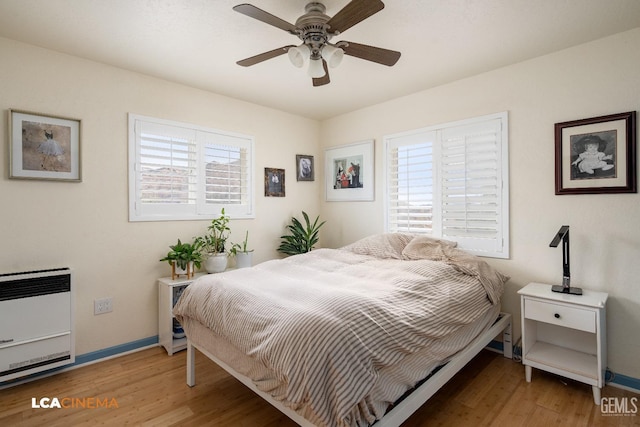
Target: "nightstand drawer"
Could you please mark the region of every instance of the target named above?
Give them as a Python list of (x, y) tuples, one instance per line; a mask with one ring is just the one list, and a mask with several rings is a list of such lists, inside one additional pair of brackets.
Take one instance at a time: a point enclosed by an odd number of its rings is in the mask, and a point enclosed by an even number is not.
[(525, 299), (524, 310), (524, 317), (530, 319), (589, 332), (596, 333), (596, 315), (595, 311), (551, 303), (538, 301), (529, 299)]

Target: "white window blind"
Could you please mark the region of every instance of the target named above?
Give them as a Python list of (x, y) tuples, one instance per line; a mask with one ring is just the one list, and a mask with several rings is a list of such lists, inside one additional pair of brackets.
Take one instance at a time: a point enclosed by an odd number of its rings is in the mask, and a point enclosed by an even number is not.
[(137, 173), (139, 200), (141, 204), (163, 204), (188, 205), (196, 203), (196, 155), (195, 132), (184, 129), (144, 122), (139, 122), (138, 127), (139, 154), (138, 158)]
[(388, 153), (387, 181), (388, 193), (387, 202), (388, 228), (390, 232), (421, 233), (432, 234), (433, 222), (433, 135), (426, 133), (391, 142)]
[(507, 113), (493, 115), (404, 133), (385, 137), (385, 175), (386, 229), (390, 232), (404, 232), (429, 234), (458, 242), (458, 247), (480, 255), (503, 258), (509, 258), (508, 231), (508, 192)]
[(218, 215), (223, 207), (232, 218), (253, 218), (252, 138), (184, 124), (134, 115), (130, 115), (129, 133), (130, 221), (139, 221), (197, 219), (211, 218)]
[(201, 179), (204, 184), (202, 195), (202, 204), (206, 206), (229, 205), (236, 205), (245, 206), (249, 204), (250, 177), (249, 152), (248, 148), (235, 142), (232, 137), (218, 134), (205, 134), (202, 146), (203, 151), (201, 165)]

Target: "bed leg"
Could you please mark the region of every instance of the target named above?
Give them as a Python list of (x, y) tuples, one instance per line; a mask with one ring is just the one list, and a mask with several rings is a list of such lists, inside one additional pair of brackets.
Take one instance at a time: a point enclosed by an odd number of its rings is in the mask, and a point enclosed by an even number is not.
[(189, 340), (187, 343), (187, 371), (186, 369), (187, 376), (186, 381), (188, 386), (191, 387), (195, 386), (195, 350), (193, 346)]
[(503, 356), (506, 358), (512, 359), (513, 357), (512, 330), (512, 322), (510, 316), (509, 322), (503, 331)]
[(595, 405), (600, 405), (601, 403), (601, 390), (598, 386), (594, 385), (592, 388)]

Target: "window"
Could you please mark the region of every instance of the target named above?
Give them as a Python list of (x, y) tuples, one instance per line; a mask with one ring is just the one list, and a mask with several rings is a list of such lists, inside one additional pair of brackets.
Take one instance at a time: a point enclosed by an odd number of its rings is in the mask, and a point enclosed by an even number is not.
[(219, 215), (222, 208), (233, 218), (254, 218), (253, 175), (253, 141), (251, 137), (169, 121), (134, 115), (129, 115), (129, 219), (135, 221), (208, 219)]
[(478, 255), (501, 258), (509, 258), (508, 183), (508, 139), (507, 112), (388, 136), (384, 138), (385, 178), (385, 226), (387, 232), (402, 232), (431, 235), (458, 242), (458, 247)]

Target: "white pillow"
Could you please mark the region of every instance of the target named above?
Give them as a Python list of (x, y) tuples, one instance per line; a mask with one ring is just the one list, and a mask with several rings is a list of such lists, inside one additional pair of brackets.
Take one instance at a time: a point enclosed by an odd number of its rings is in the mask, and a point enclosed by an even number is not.
[(399, 233), (384, 233), (370, 236), (359, 240), (349, 245), (340, 248), (357, 254), (374, 256), (378, 258), (389, 259), (402, 259), (402, 254), (404, 249), (407, 245), (414, 237), (414, 235)]
[(446, 249), (450, 248), (454, 248), (457, 246), (457, 242), (449, 241), (431, 237), (429, 236), (415, 236), (402, 251), (402, 259), (409, 260), (415, 260), (426, 259), (436, 261), (441, 261), (446, 259)]

